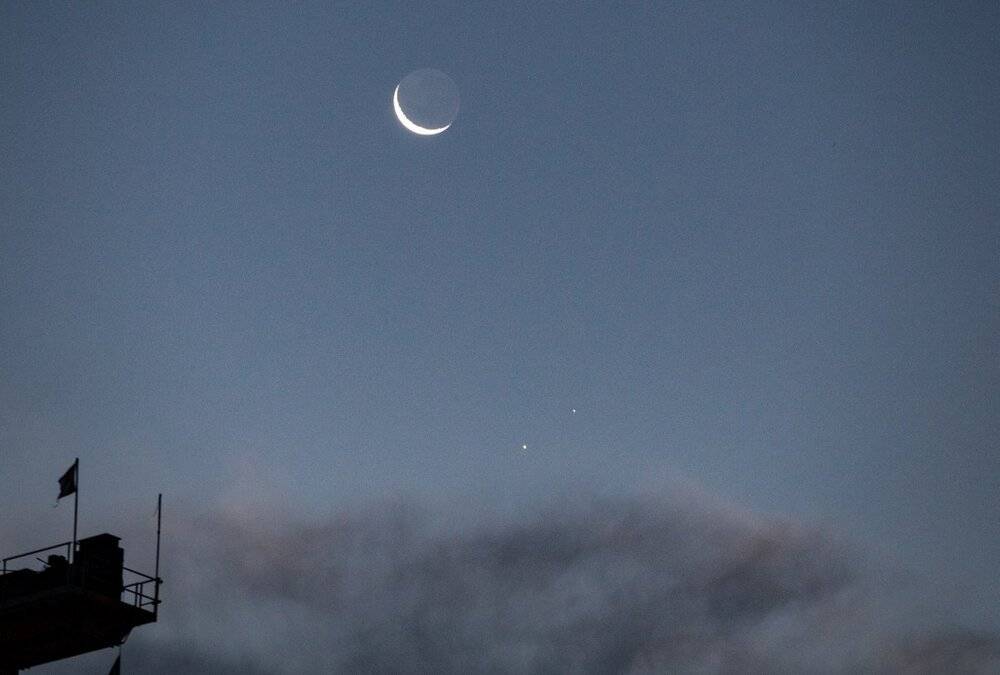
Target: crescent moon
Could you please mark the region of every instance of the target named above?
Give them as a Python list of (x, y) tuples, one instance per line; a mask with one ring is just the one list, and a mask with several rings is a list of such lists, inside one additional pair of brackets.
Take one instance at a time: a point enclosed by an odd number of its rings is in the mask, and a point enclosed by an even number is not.
[(393, 99), (393, 104), (396, 116), (403, 127), (416, 134), (428, 136), (440, 134), (449, 128), (451, 124), (438, 128), (428, 128), (419, 126), (407, 118), (400, 105), (398, 99), (399, 84), (394, 90)]

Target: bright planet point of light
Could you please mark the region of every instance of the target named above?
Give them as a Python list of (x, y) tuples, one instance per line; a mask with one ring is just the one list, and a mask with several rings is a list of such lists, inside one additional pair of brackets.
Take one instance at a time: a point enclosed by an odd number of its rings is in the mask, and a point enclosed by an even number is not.
[(399, 85), (397, 85), (394, 91), (393, 98), (393, 103), (395, 114), (402, 125), (408, 130), (416, 134), (428, 136), (440, 134), (449, 128), (451, 124), (446, 125), (438, 128), (427, 128), (419, 126), (407, 118), (401, 107), (398, 99)]
[(522, 444), (521, 449), (523, 450), (527, 450), (527, 444)]

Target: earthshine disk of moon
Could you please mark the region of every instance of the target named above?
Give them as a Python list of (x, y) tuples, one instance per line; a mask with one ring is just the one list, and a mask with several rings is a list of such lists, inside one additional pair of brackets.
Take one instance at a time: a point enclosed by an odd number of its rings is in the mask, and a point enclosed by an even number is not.
[(457, 88), (451, 78), (439, 71), (432, 69), (421, 69), (411, 73), (401, 80), (394, 90), (392, 99), (394, 111), (399, 122), (407, 130), (417, 135), (430, 136), (442, 133), (452, 125), (458, 112), (459, 98)]

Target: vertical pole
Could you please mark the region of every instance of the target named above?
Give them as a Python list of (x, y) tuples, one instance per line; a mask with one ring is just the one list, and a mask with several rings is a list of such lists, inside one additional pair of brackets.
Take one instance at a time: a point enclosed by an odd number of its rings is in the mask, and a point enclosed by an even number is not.
[(155, 570), (154, 575), (155, 579), (154, 594), (154, 616), (158, 615), (159, 595), (159, 590), (161, 581), (159, 576), (160, 558), (161, 527), (162, 515), (162, 493), (159, 493), (157, 507), (157, 530), (156, 547)]
[(74, 465), (74, 478), (75, 482), (74, 501), (74, 510), (73, 535), (71, 553), (72, 558), (71, 562), (76, 562), (76, 556), (77, 531), (78, 523), (78, 509), (79, 483), (79, 458), (76, 458)]

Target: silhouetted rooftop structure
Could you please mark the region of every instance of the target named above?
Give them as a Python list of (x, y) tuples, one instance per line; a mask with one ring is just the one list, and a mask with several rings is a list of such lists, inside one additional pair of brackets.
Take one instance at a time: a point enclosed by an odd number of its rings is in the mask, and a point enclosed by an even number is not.
[[(0, 574), (0, 675), (93, 651), (120, 645), (134, 627), (157, 621), (160, 579), (125, 567), (123, 551), (116, 536), (106, 533), (79, 540), (75, 552), (71, 541), (3, 559)], [(43, 569), (11, 568), (38, 562), (44, 565)]]

